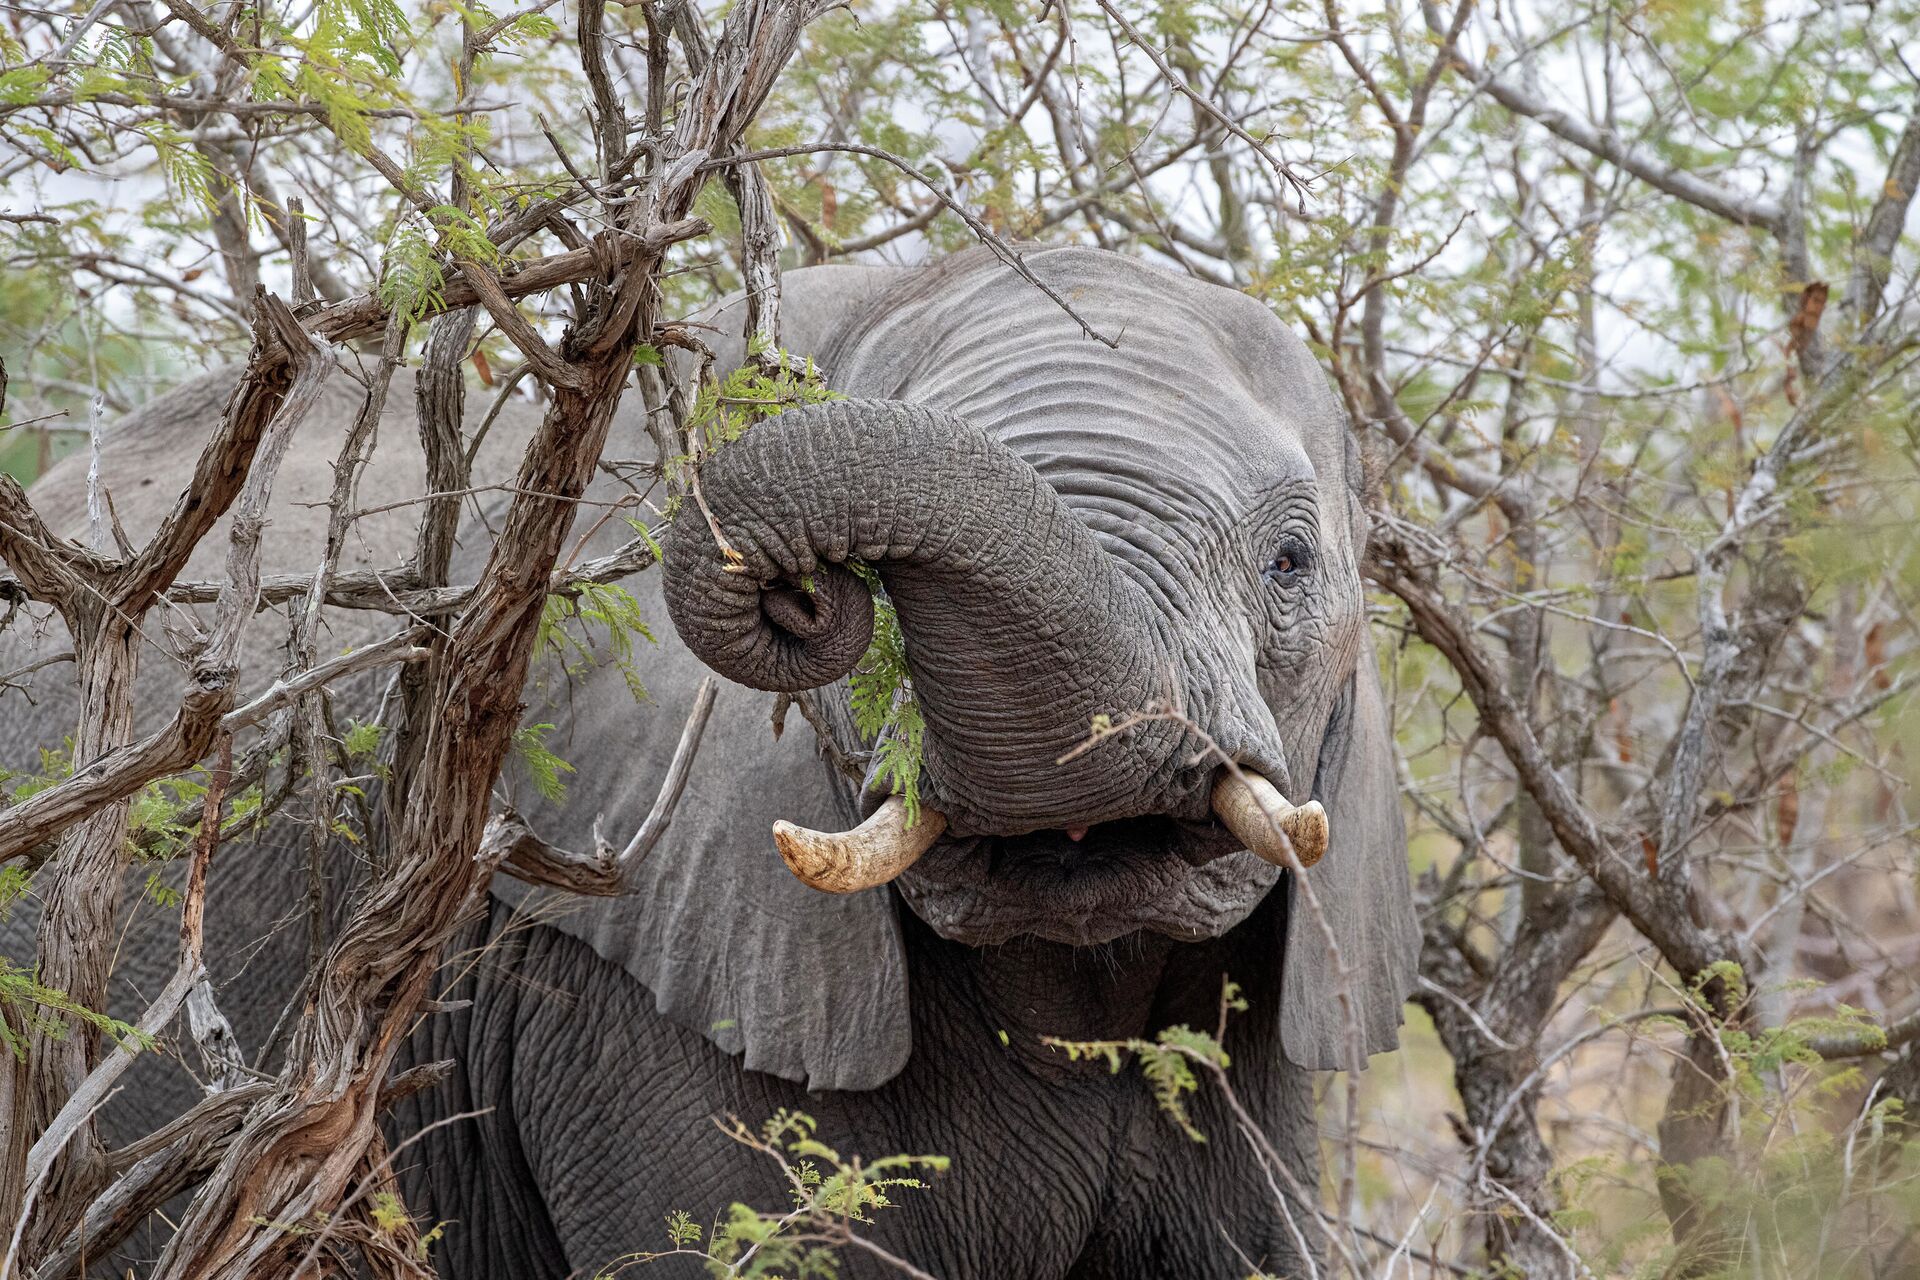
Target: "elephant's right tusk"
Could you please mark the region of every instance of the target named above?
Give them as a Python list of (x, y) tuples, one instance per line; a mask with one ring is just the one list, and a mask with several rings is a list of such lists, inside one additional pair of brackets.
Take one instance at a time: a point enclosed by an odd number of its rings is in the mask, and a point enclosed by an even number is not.
[(1302, 868), (1313, 866), (1325, 854), (1329, 840), (1326, 816), (1318, 800), (1296, 807), (1290, 803), (1266, 777), (1244, 769), (1238, 773), (1223, 771), (1212, 792), (1212, 808), (1221, 821), (1246, 847), (1267, 862), (1284, 868), (1291, 865), (1285, 845), (1290, 842), (1293, 856)]
[(773, 834), (783, 860), (796, 877), (813, 889), (833, 893), (848, 893), (888, 883), (915, 863), (944, 831), (947, 824), (944, 815), (923, 807), (916, 823), (908, 827), (905, 801), (900, 796), (891, 796), (859, 826), (850, 831), (835, 833), (806, 829), (784, 820), (774, 823)]

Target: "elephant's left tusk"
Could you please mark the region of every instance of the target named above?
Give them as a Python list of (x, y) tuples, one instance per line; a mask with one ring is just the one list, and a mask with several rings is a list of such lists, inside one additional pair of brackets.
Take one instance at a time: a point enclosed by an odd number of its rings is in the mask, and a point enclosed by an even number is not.
[(1255, 772), (1243, 770), (1238, 773), (1222, 771), (1211, 796), (1212, 809), (1231, 833), (1262, 859), (1281, 868), (1293, 865), (1286, 848), (1290, 841), (1292, 856), (1302, 868), (1314, 866), (1325, 854), (1329, 840), (1326, 815), (1318, 800), (1296, 807), (1289, 802), (1268, 779)]
[(943, 833), (947, 824), (944, 815), (923, 806), (917, 822), (908, 827), (904, 799), (890, 796), (868, 819), (851, 831), (835, 833), (810, 830), (783, 820), (775, 823), (772, 831), (783, 860), (800, 881), (815, 889), (832, 893), (847, 893), (888, 883), (910, 867)]

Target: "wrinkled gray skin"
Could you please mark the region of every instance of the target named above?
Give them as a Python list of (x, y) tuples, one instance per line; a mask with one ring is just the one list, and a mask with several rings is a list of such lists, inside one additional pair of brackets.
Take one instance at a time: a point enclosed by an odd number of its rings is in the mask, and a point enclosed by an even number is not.
[[(706, 662), (729, 676), (675, 822), (625, 900), (568, 901), (500, 880), (490, 912), (457, 943), (446, 993), (473, 1005), (425, 1020), (408, 1060), (455, 1059), (453, 1079), (397, 1109), (396, 1138), (465, 1111), (402, 1155), (418, 1213), (451, 1222), (437, 1253), (446, 1276), (561, 1276), (661, 1245), (670, 1208), (707, 1218), (735, 1199), (776, 1208), (786, 1192), (772, 1164), (727, 1142), (711, 1119), (800, 1107), (842, 1152), (948, 1154), (953, 1169), (878, 1218), (871, 1237), (937, 1275), (952, 1277), (1232, 1276), (1305, 1270), (1265, 1178), (1211, 1090), (1193, 1104), (1210, 1143), (1193, 1145), (1158, 1112), (1136, 1072), (1068, 1064), (1037, 1037), (1116, 1038), (1217, 1021), (1222, 976), (1239, 981), (1252, 1007), (1227, 1032), (1237, 1091), (1304, 1185), (1316, 1185), (1310, 1069), (1341, 1065), (1348, 1038), (1322, 933), (1294, 887), (1207, 818), (1214, 765), (1180, 726), (1154, 721), (1061, 765), (1093, 720), (1173, 697), (1224, 753), (1329, 810), (1332, 848), (1309, 876), (1351, 972), (1357, 1048), (1391, 1047), (1416, 939), (1384, 719), (1365, 639), (1358, 465), (1336, 402), (1304, 347), (1252, 300), (1094, 250), (1030, 253), (1029, 263), (1120, 349), (1093, 343), (1050, 300), (981, 253), (919, 271), (827, 266), (785, 276), (785, 343), (814, 354), (846, 401), (764, 423), (707, 464), (703, 490), (748, 573), (723, 575), (704, 520), (679, 522), (665, 569), (630, 583), (661, 639), (637, 658), (652, 700), (636, 707), (616, 671), (544, 672), (529, 692), (529, 719), (555, 724), (549, 745), (579, 768), (564, 806), (547, 805), (510, 773), (508, 796), (555, 843), (587, 847), (595, 820), (617, 841), (645, 815)], [(899, 614), (926, 730), (925, 802), (950, 818), (950, 832), (895, 885), (832, 898), (795, 882), (770, 847), (774, 819), (838, 830), (878, 804), (835, 774), (797, 713), (774, 741), (765, 691), (834, 682), (864, 647), (861, 600), (838, 563), (852, 555), (877, 569)], [(222, 853), (209, 913), (224, 1004), (249, 1047), (261, 1044), (302, 953), (300, 863), (276, 833)], [(105, 466), (120, 512), (140, 537), (176, 489), (219, 400), (204, 384), (149, 407), (114, 431)], [(356, 389), (338, 378), (283, 476), (267, 571), (306, 570), (319, 543), (314, 511)], [(132, 1009), (172, 965), (173, 924), (151, 906), (138, 910), (115, 996)], [(418, 491), (404, 378), (361, 497), (365, 507)], [(0, 703), (0, 764), (62, 736), (70, 705), (52, 691), (28, 714), (14, 693)], [(121, 1126), (182, 1107), (195, 1095), (185, 1073), (156, 1061), (137, 1076)], [(71, 532), (84, 528), (82, 478), (71, 464), (38, 485), (35, 496)], [(481, 473), (504, 476), (533, 409), (497, 425)], [(391, 562), (411, 534), (404, 511), (368, 533), (366, 563)], [(841, 681), (818, 695), (843, 750), (854, 750)], [(627, 406), (609, 456), (643, 452), (635, 406)], [(0, 671), (33, 649), (19, 627), (0, 635)], [(388, 623), (338, 616), (333, 641), (346, 644)], [(486, 536), (479, 521), (464, 535), (462, 572), (477, 570)], [(30, 910), (0, 929), (7, 955), (22, 955)], [(626, 536), (617, 520), (593, 535), (584, 556)]]

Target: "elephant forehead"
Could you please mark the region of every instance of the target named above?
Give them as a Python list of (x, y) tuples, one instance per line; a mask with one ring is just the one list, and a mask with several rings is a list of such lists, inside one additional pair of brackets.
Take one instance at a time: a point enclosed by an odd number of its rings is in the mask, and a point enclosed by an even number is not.
[(1132, 484), (1143, 493), (1189, 493), (1242, 506), (1279, 483), (1340, 475), (1340, 417), (1322, 376), (1302, 346), (1259, 303), (1229, 290), (1204, 285), (1113, 255), (1078, 249), (1028, 254), (1029, 266), (1095, 330), (1116, 340), (1115, 349), (1085, 336), (1077, 320), (1043, 292), (990, 258), (927, 272), (878, 299), (827, 365), (841, 390), (931, 404), (964, 415), (1024, 457), (1066, 496), (1087, 482)]

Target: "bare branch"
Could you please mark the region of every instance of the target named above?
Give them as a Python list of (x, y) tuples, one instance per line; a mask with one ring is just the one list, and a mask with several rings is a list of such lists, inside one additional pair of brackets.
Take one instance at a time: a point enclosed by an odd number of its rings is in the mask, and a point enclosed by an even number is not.
[(1863, 327), (1878, 314), (1891, 271), (1893, 253), (1903, 232), (1911, 204), (1920, 188), (1920, 97), (1916, 97), (1912, 111), (1897, 143), (1885, 177), (1865, 227), (1854, 246), (1854, 272), (1841, 306)]
[[(1730, 221), (1778, 233), (1784, 224), (1785, 214), (1780, 204), (1763, 197), (1745, 195), (1664, 163), (1645, 150), (1549, 104), (1487, 69), (1477, 69), (1464, 54), (1456, 52), (1455, 60), (1463, 75), (1513, 113), (1535, 121), (1553, 134), (1641, 179), (1659, 190)], [(1448, 25), (1433, 0), (1422, 0), (1422, 8), (1429, 30), (1443, 37)]]
[(540, 838), (511, 810), (490, 820), (477, 857), (526, 883), (594, 896), (618, 896), (631, 891), (631, 872), (647, 857), (667, 828), (689, 778), (717, 692), (717, 677), (704, 677), (652, 809), (625, 848), (618, 852), (597, 837), (595, 850), (588, 855), (559, 848)]
[(1005, 263), (1030, 284), (1042, 291), (1079, 325), (1084, 334), (1111, 348), (1118, 348), (1118, 340), (1098, 332), (1054, 289), (1036, 276), (1018, 251), (1009, 245), (970, 210), (941, 187), (928, 175), (902, 158), (881, 148), (862, 144), (820, 142), (755, 150), (705, 162), (700, 168), (710, 170), (786, 156), (824, 152), (836, 152), (865, 155), (883, 160), (904, 172), (923, 185), (945, 209), (960, 217), (974, 234)]
[[(207, 870), (218, 843), (220, 798), (225, 786), (225, 773), (217, 771), (209, 788), (209, 801), (184, 891), (179, 963), (172, 976), (134, 1025), (135, 1035), (122, 1040), (71, 1094), (60, 1111), (30, 1148), (26, 1168), (28, 1186), (36, 1189), (47, 1176), (58, 1153), (104, 1102), (119, 1077), (174, 1018), (193, 987), (205, 979), (201, 959)], [(230, 768), (230, 741), (224, 748)], [(22, 1210), (22, 1224), (31, 1215)], [(28, 1209), (34, 1194), (29, 1190)]]
[(646, 858), (664, 834), (686, 785), (717, 695), (718, 678), (708, 674), (697, 688), (694, 702), (654, 804), (640, 827), (620, 855), (619, 861), (623, 867), (631, 868)]

